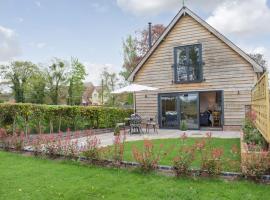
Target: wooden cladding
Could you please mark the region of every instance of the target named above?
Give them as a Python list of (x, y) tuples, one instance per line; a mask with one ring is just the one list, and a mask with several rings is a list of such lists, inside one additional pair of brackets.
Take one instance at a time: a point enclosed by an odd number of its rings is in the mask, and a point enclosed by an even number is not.
[(256, 117), (255, 122), (256, 126), (261, 133), (270, 144), (270, 109), (269, 102), (270, 104), (269, 93), (268, 75), (266, 72), (258, 81), (252, 90), (252, 111), (256, 113)]

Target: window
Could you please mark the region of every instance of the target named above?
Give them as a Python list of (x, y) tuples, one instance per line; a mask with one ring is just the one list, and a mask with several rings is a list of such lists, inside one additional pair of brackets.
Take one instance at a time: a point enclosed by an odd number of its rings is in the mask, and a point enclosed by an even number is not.
[(201, 44), (195, 44), (197, 45), (192, 45), (176, 47), (174, 50), (174, 58), (175, 62), (174, 67), (175, 82), (177, 83), (190, 82), (198, 82), (202, 81), (202, 63)]

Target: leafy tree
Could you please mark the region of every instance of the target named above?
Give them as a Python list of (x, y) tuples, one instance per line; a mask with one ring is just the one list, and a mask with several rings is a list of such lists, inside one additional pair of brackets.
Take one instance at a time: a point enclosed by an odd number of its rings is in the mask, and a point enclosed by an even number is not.
[(29, 81), (27, 89), (27, 102), (39, 104), (44, 104), (45, 102), (45, 98), (46, 94), (45, 90), (46, 86), (46, 77), (44, 72), (40, 70), (38, 71), (37, 71)]
[(77, 105), (81, 103), (81, 100), (84, 88), (83, 82), (85, 79), (86, 73), (85, 66), (76, 59), (72, 58), (71, 61), (71, 76), (69, 79), (68, 98), (68, 103), (69, 105), (73, 105), (75, 104)]
[(52, 101), (52, 104), (56, 105), (59, 103), (59, 99), (61, 91), (60, 92), (61, 87), (63, 88), (67, 86), (68, 76), (69, 75), (68, 70), (69, 68), (67, 63), (57, 58), (56, 57), (53, 61), (53, 62), (48, 68), (46, 71), (46, 79), (48, 86), (48, 92), (50, 97)]
[(104, 68), (102, 73), (101, 76), (101, 80), (103, 80), (103, 91), (102, 91), (107, 105), (114, 106), (115, 106), (115, 96), (110, 93), (113, 91), (114, 91), (118, 81), (119, 80), (116, 74), (117, 73), (110, 73), (107, 68)]
[(254, 60), (260, 65), (264, 68), (265, 71), (267, 68), (267, 61), (265, 59), (263, 54), (258, 54), (260, 53), (256, 54), (249, 54), (250, 57)]
[(1, 74), (1, 76), (11, 82), (12, 86), (11, 87), (13, 91), (16, 102), (24, 103), (25, 101), (25, 92), (29, 79), (31, 79), (37, 70), (37, 66), (31, 62), (27, 61), (14, 61), (16, 62), (12, 62), (9, 64), (0, 66)]
[[(137, 42), (137, 51), (139, 56), (142, 57), (146, 54), (149, 49), (149, 29), (147, 28), (144, 29), (139, 31), (137, 31), (136, 44)], [(165, 26), (161, 24), (157, 24), (153, 25), (151, 30), (152, 44), (154, 44), (158, 39), (164, 31), (165, 30)]]
[(129, 75), (135, 67), (140, 59), (140, 57), (138, 56), (136, 40), (130, 34), (125, 41), (123, 43), (123, 52), (124, 58), (123, 69), (120, 73), (120, 75), (124, 77), (125, 81), (127, 79)]

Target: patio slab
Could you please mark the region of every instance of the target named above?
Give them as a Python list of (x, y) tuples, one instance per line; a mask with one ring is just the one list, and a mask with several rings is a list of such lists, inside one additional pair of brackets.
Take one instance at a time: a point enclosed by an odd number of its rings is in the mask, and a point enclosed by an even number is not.
[[(184, 132), (189, 137), (196, 137), (194, 138), (206, 137), (206, 133), (211, 133), (213, 138), (240, 138), (240, 131), (210, 131), (193, 130), (183, 131), (177, 130), (159, 129), (157, 134), (153, 132), (142, 134), (143, 135), (136, 134), (132, 135), (128, 134), (126, 134), (126, 141), (133, 141), (144, 140), (145, 138), (150, 139), (162, 139), (175, 138), (179, 138)], [(106, 134), (101, 134), (95, 136), (100, 140), (101, 143), (100, 146), (108, 146), (113, 144), (113, 133), (104, 133)], [(86, 141), (86, 137), (84, 137), (79, 139), (79, 144), (83, 146)]]

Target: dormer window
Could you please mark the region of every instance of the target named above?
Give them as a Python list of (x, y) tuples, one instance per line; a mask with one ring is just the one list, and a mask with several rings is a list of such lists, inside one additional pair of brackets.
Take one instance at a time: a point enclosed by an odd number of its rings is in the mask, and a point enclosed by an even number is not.
[(199, 82), (203, 81), (202, 80), (202, 48), (201, 44), (194, 44), (196, 45), (191, 45), (175, 47), (174, 52), (174, 69), (175, 83)]

